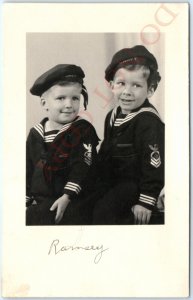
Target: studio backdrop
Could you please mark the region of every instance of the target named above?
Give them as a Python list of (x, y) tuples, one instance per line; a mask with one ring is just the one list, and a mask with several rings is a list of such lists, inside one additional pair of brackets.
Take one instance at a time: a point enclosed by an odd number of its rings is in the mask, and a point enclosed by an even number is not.
[(80, 115), (91, 122), (96, 129), (98, 136), (103, 140), (104, 121), (106, 114), (114, 105), (111, 92), (109, 88), (108, 84), (104, 78), (104, 73), (114, 54), (122, 48), (129, 48), (141, 44), (145, 46), (148, 50), (154, 54), (158, 62), (159, 70), (162, 79), (155, 93), (150, 101), (158, 110), (164, 122), (164, 34), (160, 34), (159, 40), (155, 42), (156, 38), (155, 33), (143, 33), (143, 37), (140, 33), (131, 33), (128, 28), (128, 33), (27, 33), (26, 42), (26, 47), (27, 51), (26, 56), (27, 61), (26, 80), (26, 92), (27, 110), (26, 114), (27, 118), (26, 134), (28, 134), (30, 128), (40, 121), (45, 116), (45, 112), (40, 104), (40, 98), (35, 96), (31, 95), (29, 91), (35, 80), (46, 71), (58, 64), (75, 64), (81, 66), (85, 73), (85, 85), (88, 91), (89, 97), (89, 104), (86, 112), (81, 104)]

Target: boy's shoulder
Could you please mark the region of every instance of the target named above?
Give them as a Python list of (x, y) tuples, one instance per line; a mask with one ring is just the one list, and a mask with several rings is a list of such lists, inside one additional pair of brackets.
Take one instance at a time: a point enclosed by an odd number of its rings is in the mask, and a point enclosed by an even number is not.
[(72, 127), (77, 127), (84, 130), (87, 129), (93, 129), (91, 130), (96, 131), (94, 126), (87, 120), (81, 117), (80, 116), (77, 120), (72, 123)]
[(91, 122), (79, 116), (73, 123), (73, 125), (82, 126), (90, 127), (94, 127), (91, 123)]
[(149, 105), (145, 107), (141, 107), (139, 111), (135, 113), (137, 114), (136, 115), (133, 120), (134, 120), (135, 128), (141, 132), (144, 132), (144, 130), (147, 130), (164, 132), (165, 125), (160, 115), (156, 109), (153, 105), (149, 103)]
[(134, 113), (135, 116), (135, 114), (136, 113), (136, 118), (136, 120), (142, 120), (152, 122), (156, 121), (160, 122), (164, 124), (164, 123), (159, 113), (153, 105), (152, 105), (148, 107), (143, 107), (138, 111), (137, 112)]
[(97, 135), (95, 127), (87, 120), (81, 117), (80, 117), (74, 122), (73, 122), (71, 127), (73, 131), (73, 128), (76, 128), (79, 132), (80, 134), (84, 136), (85, 135), (90, 135), (88, 134), (95, 136), (99, 141), (98, 135)]
[(38, 123), (37, 123), (32, 127), (30, 128), (29, 135), (33, 135), (34, 134), (36, 135), (38, 132), (43, 138), (44, 134), (44, 126), (46, 122), (48, 119), (49, 118), (45, 118), (43, 119)]
[[(72, 126), (85, 127), (90, 127), (94, 128), (94, 126), (88, 121), (87, 120), (80, 117), (78, 117), (77, 120), (74, 121), (70, 123), (71, 127)], [(35, 124), (34, 126), (30, 128), (30, 131), (34, 132), (35, 131), (39, 129), (39, 130), (43, 130), (46, 122), (48, 119), (49, 118), (45, 118), (40, 121), (40, 122)], [(70, 124), (68, 123), (68, 124), (63, 125), (65, 126)]]
[(157, 114), (152, 111), (143, 111), (136, 116), (135, 121), (136, 126), (143, 128), (148, 127), (156, 128), (157, 126), (164, 129), (165, 125), (158, 113)]
[[(130, 121), (132, 120), (138, 122), (146, 122), (150, 123), (159, 122), (163, 124), (164, 126), (164, 123), (159, 113), (155, 107), (154, 107), (147, 99), (143, 105), (126, 116), (125, 121)], [(109, 111), (106, 116), (106, 122), (110, 121), (115, 119), (117, 115), (121, 112), (121, 110), (120, 105)]]
[[(77, 119), (69, 124), (64, 125), (64, 127), (58, 135), (58, 136), (62, 137), (66, 134), (72, 134), (76, 136), (78, 135), (80, 137), (86, 136), (90, 136), (99, 141), (100, 140), (93, 125), (88, 121), (87, 120), (80, 117), (77, 118)], [(43, 120), (32, 127), (28, 135), (28, 141), (34, 143), (32, 142), (36, 140), (40, 140), (44, 139), (44, 126), (48, 118), (44, 118)]]

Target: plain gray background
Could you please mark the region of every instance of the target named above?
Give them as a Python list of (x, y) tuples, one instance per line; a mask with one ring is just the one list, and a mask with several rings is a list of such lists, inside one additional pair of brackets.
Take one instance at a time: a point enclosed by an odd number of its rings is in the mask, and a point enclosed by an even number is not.
[(26, 55), (27, 63), (26, 75), (27, 121), (27, 126), (26, 130), (28, 134), (30, 128), (40, 121), (45, 116), (45, 112), (40, 104), (40, 98), (30, 94), (29, 89), (37, 78), (46, 71), (58, 64), (75, 64), (81, 66), (85, 73), (85, 84), (87, 88), (89, 96), (89, 103), (86, 113), (81, 105), (80, 115), (85, 118), (93, 124), (97, 132), (100, 139), (103, 139), (104, 120), (107, 113), (114, 105), (111, 92), (104, 78), (104, 72), (111, 60), (113, 55), (122, 48), (129, 48), (139, 44), (146, 46), (148, 50), (154, 54), (158, 62), (160, 75), (162, 79), (154, 95), (150, 100), (158, 110), (164, 121), (164, 42), (164, 34), (161, 34), (159, 40), (153, 43), (156, 39), (155, 33), (144, 33), (143, 39), (146, 43), (143, 42), (140, 33), (27, 33), (26, 40), (26, 47), (27, 51)]

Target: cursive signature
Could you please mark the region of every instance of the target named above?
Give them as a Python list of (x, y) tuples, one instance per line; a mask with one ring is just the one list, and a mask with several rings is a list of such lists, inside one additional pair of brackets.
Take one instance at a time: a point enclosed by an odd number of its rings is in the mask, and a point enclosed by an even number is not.
[(88, 246), (76, 246), (72, 245), (68, 246), (61, 246), (59, 239), (54, 239), (56, 240), (53, 240), (49, 248), (49, 250), (48, 254), (49, 256), (52, 252), (55, 256), (56, 255), (62, 252), (71, 250), (72, 251), (77, 250), (94, 251), (98, 251), (94, 258), (94, 263), (97, 264), (101, 259), (104, 251), (108, 250), (108, 248), (104, 249), (103, 246), (104, 245), (96, 246), (92, 245)]

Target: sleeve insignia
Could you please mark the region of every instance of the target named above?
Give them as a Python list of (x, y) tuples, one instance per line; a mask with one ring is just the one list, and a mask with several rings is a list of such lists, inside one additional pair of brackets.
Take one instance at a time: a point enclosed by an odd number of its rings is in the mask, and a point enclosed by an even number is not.
[(92, 146), (93, 145), (89, 144), (88, 145), (83, 143), (83, 145), (86, 150), (84, 154), (84, 159), (85, 163), (89, 165), (89, 167), (92, 163)]
[(152, 145), (149, 145), (149, 147), (152, 151), (150, 155), (150, 164), (156, 168), (157, 168), (161, 165), (161, 161), (158, 145), (156, 144)]

